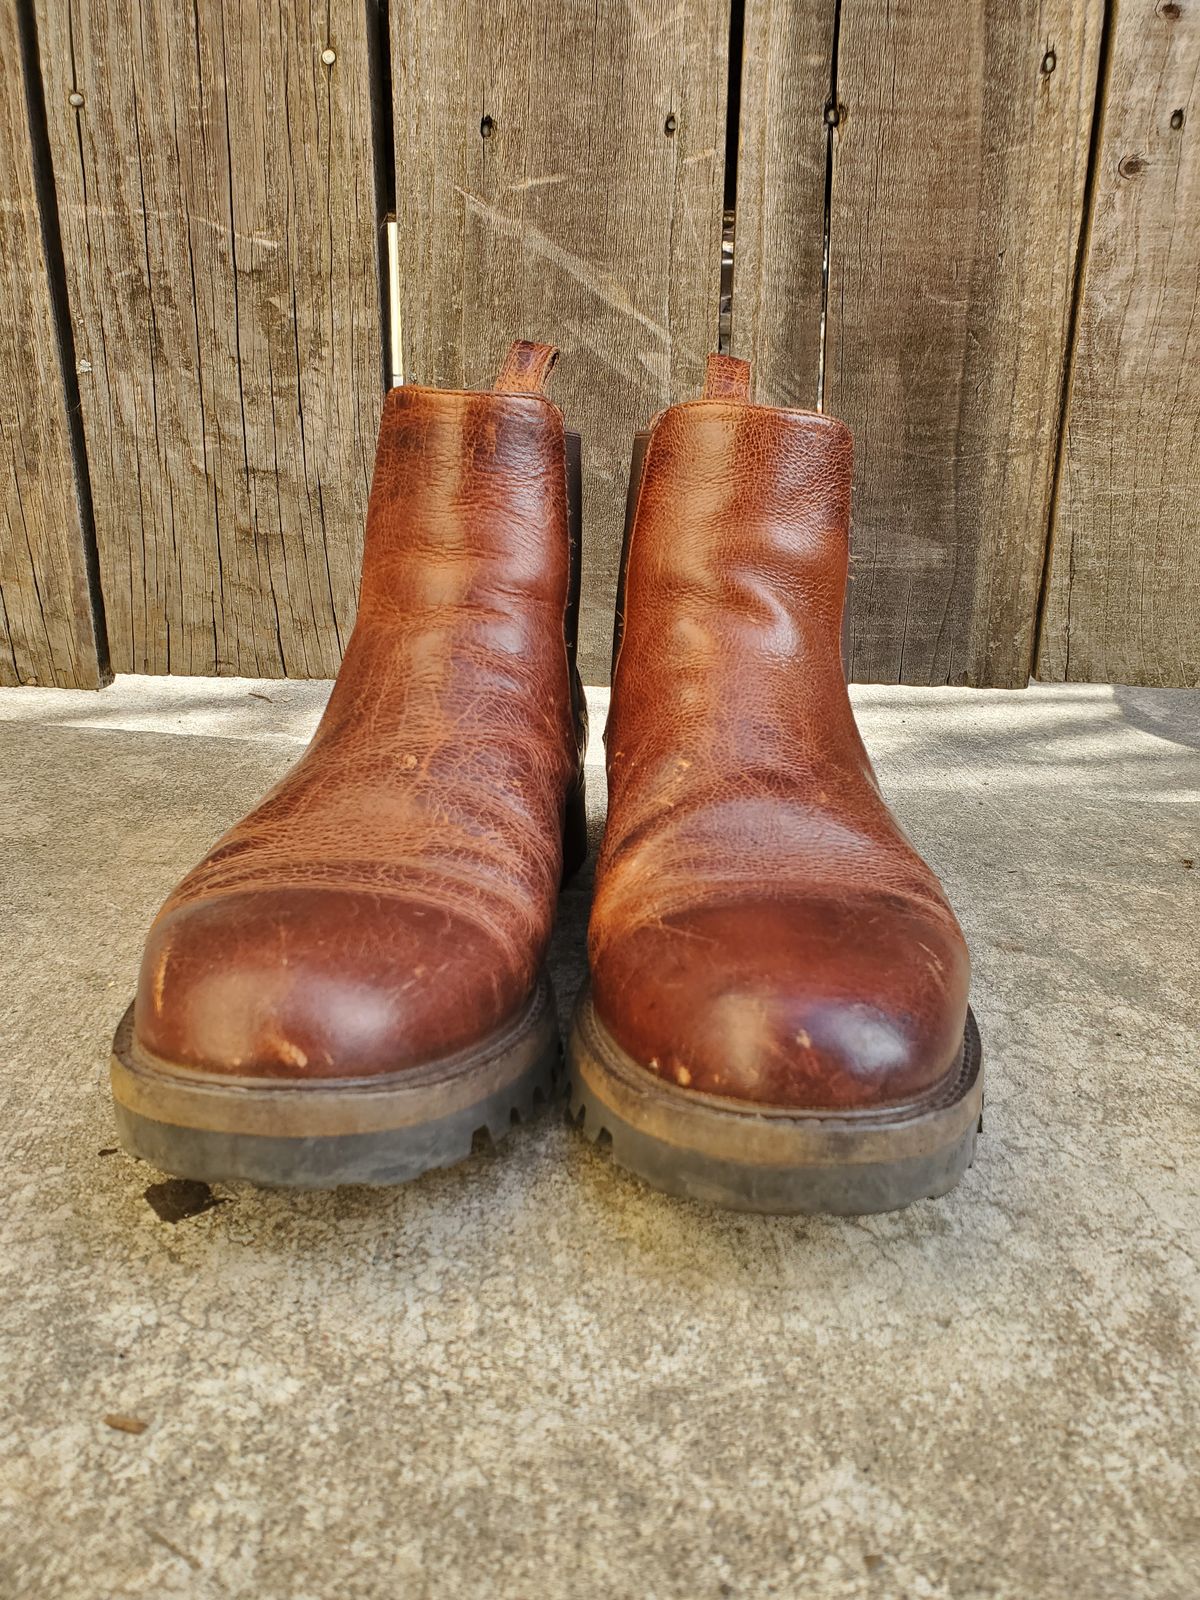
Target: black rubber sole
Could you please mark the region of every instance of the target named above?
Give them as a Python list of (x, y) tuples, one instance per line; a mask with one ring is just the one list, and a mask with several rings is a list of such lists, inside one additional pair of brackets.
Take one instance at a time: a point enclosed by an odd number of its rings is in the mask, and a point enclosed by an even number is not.
[(244, 1180), (266, 1187), (308, 1188), (400, 1184), (467, 1158), (481, 1134), (498, 1144), (516, 1123), (526, 1121), (563, 1090), (562, 1052), (549, 976), (544, 975), (522, 1016), (480, 1046), (445, 1059), (383, 1077), (318, 1084), (278, 1084), (214, 1077), (146, 1058), (134, 1046), (132, 1005), (120, 1022), (113, 1043), (111, 1078), (117, 1126), (123, 1148), (166, 1173), (207, 1182)]
[(945, 1195), (971, 1165), (982, 1120), (983, 1086), (981, 1042), (973, 1013), (969, 1011), (962, 1052), (954, 1069), (930, 1094), (908, 1104), (883, 1110), (797, 1113), (785, 1109), (744, 1107), (728, 1100), (684, 1090), (644, 1068), (618, 1046), (599, 1021), (586, 987), (577, 1004), (568, 1050), (571, 1114), (591, 1141), (608, 1145), (615, 1161), (659, 1190), (725, 1208), (759, 1213), (859, 1215), (898, 1209), (919, 1199)]

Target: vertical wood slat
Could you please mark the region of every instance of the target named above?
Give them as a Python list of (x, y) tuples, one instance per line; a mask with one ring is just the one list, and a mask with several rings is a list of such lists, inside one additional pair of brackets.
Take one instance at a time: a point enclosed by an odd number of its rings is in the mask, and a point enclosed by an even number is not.
[(1200, 8), (1145, 0), (1123, 0), (1117, 10), (1094, 185), (1090, 239), (1080, 304), (1038, 673), (1042, 678), (1168, 686), (1200, 683)]
[(850, 650), (852, 675), (865, 680), (1022, 686), (1031, 672), (1037, 600), (1044, 558), (1104, 9), (1101, 0), (997, 0), (949, 10), (937, 0), (891, 5), (842, 0), (837, 96), (845, 108), (834, 139), (825, 401), (854, 427), (858, 449)]
[(731, 326), (731, 353), (753, 362), (755, 398), (759, 403), (812, 409), (817, 405), (820, 362), (825, 193), (828, 141), (824, 112), (830, 94), (835, 15), (835, 0), (747, 0), (745, 7)]
[(364, 513), (382, 385), (379, 287), (367, 16), (363, 0), (195, 0), (35, 0), (113, 666), (124, 671), (323, 676), (336, 671), (355, 605)]
[(612, 612), (632, 436), (665, 404), (700, 392), (705, 354), (717, 344), (729, 12), (727, 0), (682, 0), (671, 8), (636, 0), (624, 5), (542, 4), (537, 0), (483, 0), (474, 6), (392, 5), (392, 64), (405, 375), (409, 382), (487, 387), (509, 339), (523, 337), (555, 342), (565, 350), (551, 389), (569, 423), (584, 434), (584, 591), (580, 659), (589, 681), (608, 679)]
[(856, 476), (849, 642), (851, 676), (864, 680), (1022, 684), (1028, 678), (1045, 544), (1103, 13), (1103, 0), (999, 0), (949, 10), (935, 0), (808, 0), (801, 6), (749, 0), (741, 167), (758, 178), (739, 188), (734, 323), (734, 348), (759, 360), (758, 394), (769, 400), (812, 405), (813, 280), (823, 219), (815, 174), (833, 68), (828, 44), (838, 12), (836, 127), (832, 142), (824, 404), (856, 433)]
[(0, 308), (0, 606), (0, 685), (27, 683), (68, 687), (98, 687), (102, 673), (85, 553), (83, 518), (77, 493), (58, 341), (41, 226), (35, 156), (32, 146), (16, 6), (0, 6)]

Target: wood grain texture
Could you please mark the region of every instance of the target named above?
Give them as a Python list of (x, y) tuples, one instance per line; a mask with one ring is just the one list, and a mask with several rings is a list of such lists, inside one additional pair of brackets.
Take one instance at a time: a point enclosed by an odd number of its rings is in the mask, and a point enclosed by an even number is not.
[(380, 317), (366, 7), (362, 0), (284, 0), (268, 7), (246, 0), (36, 0), (45, 83), (112, 659), (117, 671), (325, 676), (336, 671), (355, 607), (363, 522), (382, 388)]
[(608, 681), (612, 612), (632, 436), (662, 405), (700, 392), (705, 354), (717, 341), (729, 8), (719, 0), (681, 0), (670, 8), (639, 0), (613, 5), (505, 0), (441, 7), (400, 0), (390, 9), (405, 378), (411, 382), (488, 387), (507, 344), (514, 336), (554, 342), (564, 350), (550, 390), (584, 440), (584, 602), (581, 623), (581, 666), (588, 681)]
[(852, 676), (871, 681), (1021, 685), (1029, 675), (1049, 515), (1103, 15), (1102, 0), (997, 0), (951, 8), (934, 0), (842, 0), (837, 93), (843, 108), (833, 145), (825, 407), (850, 422), (856, 436), (856, 481), (849, 641)]
[(1124, 0), (1117, 10), (1095, 179), (1089, 247), (1079, 313), (1038, 674), (1043, 678), (1184, 687), (1200, 684), (1200, 38), (1200, 6)]
[(0, 297), (0, 611), (0, 685), (25, 683), (71, 687), (98, 687), (101, 678), (57, 336), (48, 279), (15, 6), (0, 6)]
[(825, 190), (829, 134), (824, 115), (830, 92), (836, 0), (748, 0), (745, 7), (731, 331), (731, 352), (753, 362), (755, 399), (760, 403), (811, 409), (817, 405), (821, 341)]

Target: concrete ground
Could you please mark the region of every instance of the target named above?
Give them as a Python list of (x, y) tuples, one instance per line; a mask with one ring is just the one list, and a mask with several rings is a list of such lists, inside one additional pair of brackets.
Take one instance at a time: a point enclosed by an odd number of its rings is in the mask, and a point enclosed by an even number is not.
[[(855, 702), (888, 795), (945, 882), (972, 944), (989, 1090), (977, 1163), (953, 1196), (866, 1221), (788, 1220), (717, 1214), (648, 1192), (551, 1115), (501, 1148), (399, 1191), (292, 1194), (221, 1188), (205, 1210), (115, 1148), (106, 1082), (108, 1039), (129, 997), (145, 927), (171, 883), (295, 758), (324, 700), (321, 685), (125, 679), (98, 695), (22, 690), (0, 692), (0, 781), (5, 981), (0, 1003), (0, 1266), (0, 1593), (15, 1600), (162, 1597), (720, 1600), (721, 1596), (1192, 1600), (1200, 1593), (1200, 1408), (1197, 1247), (1200, 694), (1036, 685), (1023, 693), (862, 689)], [(587, 881), (564, 896), (554, 966), (565, 1011), (582, 972)]]

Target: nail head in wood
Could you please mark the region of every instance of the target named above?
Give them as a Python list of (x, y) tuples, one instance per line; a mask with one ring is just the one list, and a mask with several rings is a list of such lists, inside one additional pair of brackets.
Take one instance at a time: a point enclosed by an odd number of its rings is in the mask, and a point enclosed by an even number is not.
[(84, 96), (76, 90), (69, 94), (68, 99), (69, 104), (74, 108), (81, 108), (84, 104)]
[(328, 47), (322, 51), (321, 60), (327, 67), (331, 67), (336, 61), (337, 57), (334, 49)]

